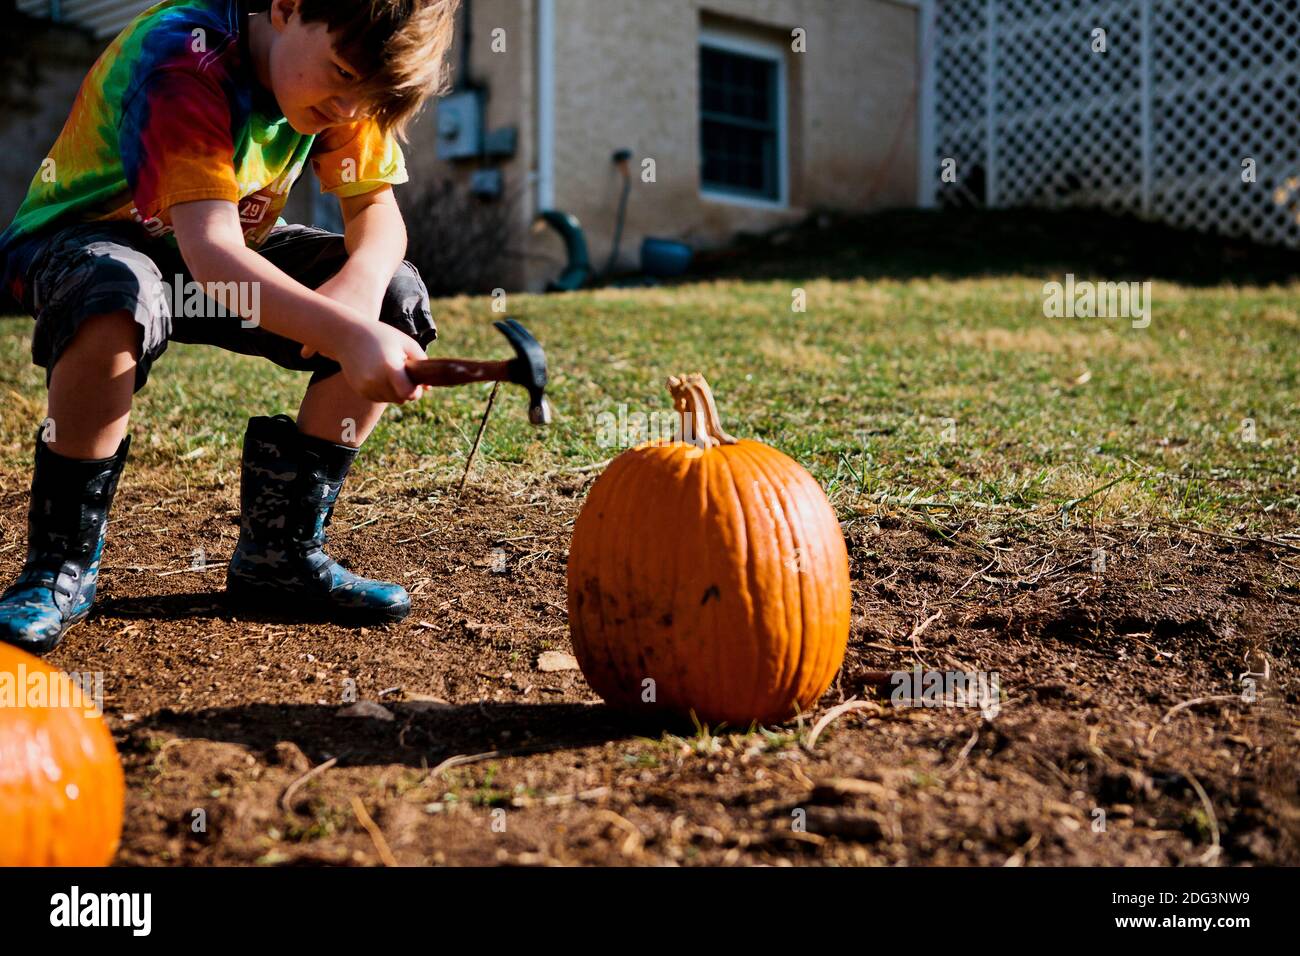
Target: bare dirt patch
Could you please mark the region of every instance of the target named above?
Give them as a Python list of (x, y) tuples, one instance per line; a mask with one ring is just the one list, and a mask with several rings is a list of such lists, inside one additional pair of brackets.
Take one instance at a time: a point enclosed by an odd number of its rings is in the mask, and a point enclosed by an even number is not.
[[(67, 669), (104, 671), (108, 715), (126, 767), (129, 793), (121, 864), (832, 864), (1275, 864), (1300, 862), (1297, 742), (1300, 554), (1191, 532), (1122, 529), (1005, 533), (932, 527), (906, 512), (865, 515), (848, 522), (855, 614), (845, 667), (815, 713), (799, 722), (750, 734), (637, 722), (601, 706), (576, 670), (540, 670), (544, 651), (568, 652), (564, 577), (569, 531), (581, 500), (582, 480), (515, 493), (470, 488), (459, 508), (418, 495), (346, 496), (334, 519), (331, 552), (360, 571), (401, 581), (414, 593), (415, 611), (401, 624), (361, 630), (235, 613), (222, 601), (222, 568), (238, 532), (234, 489), (193, 487), (164, 497), (141, 481), (126, 482), (114, 512), (97, 610), (50, 658)], [(913, 669), (997, 672), (1004, 700), (991, 720), (971, 707), (894, 707), (876, 672)], [(20, 543), (26, 490), (0, 497), (0, 541)], [(834, 721), (809, 749), (808, 730), (825, 710), (853, 696), (873, 702)], [(16, 572), (21, 548), (0, 549), (0, 576)], [(1242, 700), (1243, 674), (1257, 686), (1254, 703)], [(480, 755), (474, 762), (436, 769), (457, 755)], [(1098, 548), (1106, 553), (1105, 571), (1092, 570)], [(368, 704), (349, 711), (346, 689)]]

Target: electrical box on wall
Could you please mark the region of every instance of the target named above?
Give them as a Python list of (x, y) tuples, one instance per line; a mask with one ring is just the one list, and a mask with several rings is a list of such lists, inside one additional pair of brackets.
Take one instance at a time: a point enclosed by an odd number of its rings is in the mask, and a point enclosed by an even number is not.
[(475, 157), (482, 151), (483, 100), (480, 92), (475, 89), (453, 93), (441, 98), (437, 105), (437, 155), (439, 159), (453, 159)]
[(496, 168), (485, 168), (474, 171), (471, 176), (470, 189), (471, 194), (481, 199), (492, 199), (499, 198), (503, 191), (503, 176), (501, 170)]
[(484, 152), (486, 156), (497, 158), (509, 158), (515, 156), (517, 140), (517, 126), (508, 126), (488, 132), (484, 138)]

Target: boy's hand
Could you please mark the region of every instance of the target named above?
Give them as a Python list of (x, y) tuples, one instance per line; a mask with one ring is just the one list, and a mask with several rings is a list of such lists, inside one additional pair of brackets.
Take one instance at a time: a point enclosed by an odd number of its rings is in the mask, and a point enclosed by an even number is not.
[[(402, 402), (423, 397), (424, 386), (414, 386), (404, 372), (408, 360), (422, 360), (428, 357), (416, 341), (398, 330), (379, 322), (378, 318), (387, 284), (377, 286), (364, 280), (358, 281), (346, 267), (315, 290), (321, 294), (355, 311), (364, 320), (358, 333), (349, 339), (350, 344), (334, 357), (354, 391), (371, 401), (382, 402)], [(304, 345), (301, 353), (304, 358), (310, 358), (317, 350), (309, 345)], [(365, 329), (374, 332), (372, 336), (363, 335)]]
[(420, 345), (412, 338), (399, 330), (375, 320), (349, 325), (350, 330), (340, 342), (336, 355), (331, 356), (341, 367), (343, 375), (354, 391), (370, 401), (384, 403), (401, 403), (420, 398), (425, 388), (412, 383), (406, 372), (407, 363), (427, 358)]

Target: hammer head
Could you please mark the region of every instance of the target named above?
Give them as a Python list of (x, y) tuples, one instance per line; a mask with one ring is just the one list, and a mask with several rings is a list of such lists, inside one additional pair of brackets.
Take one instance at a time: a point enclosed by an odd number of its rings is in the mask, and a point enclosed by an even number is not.
[(529, 421), (535, 425), (549, 424), (551, 420), (551, 409), (545, 395), (545, 388), (548, 380), (546, 356), (539, 342), (516, 320), (510, 318), (493, 323), (495, 327), (506, 337), (517, 354), (508, 364), (509, 376), (508, 381), (524, 386), (530, 392)]

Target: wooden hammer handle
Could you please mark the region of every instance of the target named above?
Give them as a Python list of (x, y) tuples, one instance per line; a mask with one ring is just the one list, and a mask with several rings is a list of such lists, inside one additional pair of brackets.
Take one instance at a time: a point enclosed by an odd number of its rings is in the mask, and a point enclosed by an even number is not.
[(509, 381), (508, 361), (484, 361), (449, 359), (431, 359), (409, 363), (405, 369), (413, 384), (432, 386), (451, 386), (480, 381)]

